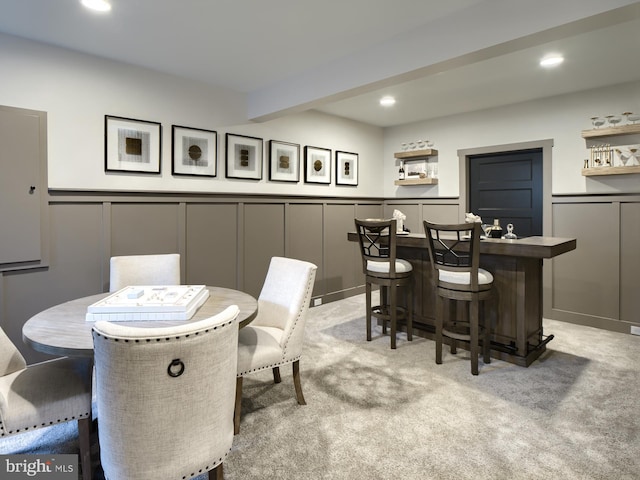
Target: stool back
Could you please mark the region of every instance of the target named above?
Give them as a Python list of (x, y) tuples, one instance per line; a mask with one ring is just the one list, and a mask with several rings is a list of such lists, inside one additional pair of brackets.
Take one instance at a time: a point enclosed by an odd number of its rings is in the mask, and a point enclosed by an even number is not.
[[(480, 223), (444, 224), (435, 224), (424, 220), (425, 233), (429, 243), (429, 256), (436, 275), (434, 276), (438, 287), (473, 292), (484, 289), (484, 285), (479, 285), (479, 258), (481, 227)], [(446, 282), (449, 273), (457, 278), (468, 278), (467, 282)]]
[[(364, 274), (369, 275), (378, 276), (376, 271), (380, 270), (384, 271), (384, 276), (388, 278), (395, 278), (397, 273), (396, 270), (396, 246), (397, 242), (396, 231), (396, 219), (355, 219), (355, 224), (358, 235), (359, 244), (362, 260)], [(375, 264), (379, 264), (385, 268), (376, 268)]]

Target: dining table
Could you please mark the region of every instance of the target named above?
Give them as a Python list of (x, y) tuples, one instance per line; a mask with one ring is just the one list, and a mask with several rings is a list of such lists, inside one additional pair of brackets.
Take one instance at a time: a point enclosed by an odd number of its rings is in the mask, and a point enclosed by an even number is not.
[[(58, 356), (93, 357), (93, 345), (92, 328), (95, 322), (86, 320), (87, 308), (114, 293), (108, 292), (83, 297), (65, 302), (46, 309), (27, 320), (22, 329), (23, 342), (35, 350), (47, 354)], [(176, 320), (126, 321), (127, 325), (139, 327), (151, 327), (172, 326), (205, 319), (220, 313), (230, 306), (236, 304), (239, 308), (239, 314), (238, 318), (239, 328), (246, 326), (256, 317), (258, 310), (258, 301), (250, 294), (234, 289), (212, 286), (207, 286), (210, 295), (189, 320)]]

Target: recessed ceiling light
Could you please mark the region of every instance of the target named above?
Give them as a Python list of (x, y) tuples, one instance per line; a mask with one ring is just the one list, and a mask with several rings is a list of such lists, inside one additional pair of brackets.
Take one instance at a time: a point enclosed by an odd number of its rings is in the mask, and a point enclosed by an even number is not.
[(387, 107), (390, 106), (394, 105), (396, 102), (395, 98), (391, 96), (385, 96), (380, 99), (380, 105)]
[(547, 68), (549, 68), (557, 66), (561, 64), (564, 60), (563, 56), (557, 55), (551, 55), (544, 57), (540, 62), (540, 66)]
[(90, 9), (101, 12), (107, 12), (111, 10), (111, 4), (106, 0), (81, 0), (82, 5)]

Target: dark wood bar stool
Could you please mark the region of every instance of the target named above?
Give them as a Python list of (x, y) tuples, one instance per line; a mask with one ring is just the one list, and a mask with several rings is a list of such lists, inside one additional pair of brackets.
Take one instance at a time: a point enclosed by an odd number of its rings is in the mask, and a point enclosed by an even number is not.
[[(482, 340), (484, 363), (490, 363), (490, 327), (480, 320), (480, 302), (492, 295), (493, 277), (491, 273), (479, 267), (479, 251), (481, 228), (480, 223), (470, 223), (443, 225), (424, 221), (425, 233), (429, 242), (429, 254), (433, 270), (433, 280), (436, 293), (436, 363), (441, 365), (443, 336), (450, 338), (452, 354), (456, 354), (456, 340), (468, 340), (471, 359), (471, 373), (478, 376), (478, 361), (480, 337), (482, 333)], [(453, 300), (467, 302), (468, 310), (468, 318), (463, 320), (458, 319), (444, 318), (444, 302), (445, 298), (450, 304)]]
[[(367, 341), (371, 341), (371, 316), (382, 319), (383, 327), (383, 333), (386, 333), (386, 321), (390, 322), (391, 349), (396, 349), (396, 341), (397, 319), (405, 320), (407, 331), (407, 339), (412, 342), (412, 307), (413, 301), (412, 288), (412, 266), (408, 261), (396, 258), (396, 219), (387, 220), (369, 219), (365, 220), (355, 219), (355, 224), (358, 235), (366, 284), (366, 319)], [(371, 296), (372, 284), (380, 285), (380, 305), (372, 306)], [(398, 305), (398, 287), (407, 287), (407, 307)]]

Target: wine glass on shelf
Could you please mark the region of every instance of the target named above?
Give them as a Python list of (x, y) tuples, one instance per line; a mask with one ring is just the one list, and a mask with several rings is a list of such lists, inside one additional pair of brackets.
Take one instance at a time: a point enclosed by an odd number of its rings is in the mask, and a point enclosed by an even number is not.
[(639, 120), (640, 120), (640, 114), (635, 114), (631, 112), (628, 112), (628, 114), (626, 113), (628, 122), (630, 122), (634, 124)]
[(605, 123), (605, 119), (604, 119), (601, 117), (595, 116), (590, 118), (594, 127), (597, 128), (601, 127)]
[(621, 122), (621, 117), (616, 115), (609, 115), (605, 118), (607, 118), (609, 124), (613, 127), (614, 127), (619, 123)]

